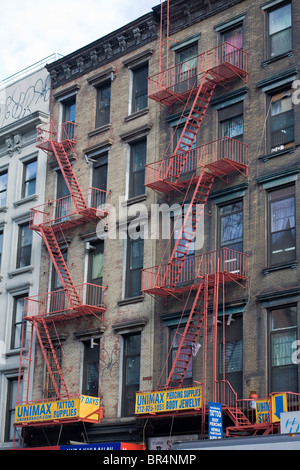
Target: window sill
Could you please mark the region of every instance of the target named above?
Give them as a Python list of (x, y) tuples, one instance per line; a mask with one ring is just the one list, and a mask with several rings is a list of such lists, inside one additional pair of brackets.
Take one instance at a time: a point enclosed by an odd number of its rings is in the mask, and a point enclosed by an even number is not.
[(262, 160), (266, 163), (271, 159), (288, 153), (290, 154), (294, 154), (295, 152), (295, 146), (291, 146), (282, 150), (265, 155), (263, 155), (259, 157), (258, 158)]
[(262, 66), (265, 68), (270, 64), (277, 61), (278, 60), (283, 59), (281, 58), (289, 57), (289, 58), (293, 57), (293, 50), (291, 50), (284, 53), (273, 57), (266, 60), (262, 62)]
[(106, 131), (111, 129), (111, 125), (109, 122), (108, 124), (98, 127), (92, 131), (88, 133), (88, 137), (92, 137)]
[(126, 200), (122, 202), (122, 206), (124, 207), (138, 203), (139, 203), (146, 200), (147, 198), (147, 194), (143, 194), (133, 197), (131, 197)]
[(287, 269), (296, 270), (297, 265), (297, 261), (294, 261), (289, 263), (273, 266), (266, 268), (265, 267), (262, 271), (265, 277), (266, 277), (272, 272), (274, 272), (280, 270)]
[(32, 265), (30, 265), (20, 268), (18, 268), (14, 270), (7, 273), (7, 274), (10, 279), (17, 275), (27, 273), (32, 273), (34, 268)]
[(134, 303), (142, 302), (144, 299), (144, 294), (137, 296), (123, 299), (123, 300), (118, 301), (118, 306), (123, 306), (128, 305)]
[(38, 198), (37, 194), (34, 194), (27, 197), (25, 197), (19, 200), (14, 202), (13, 205), (15, 207), (17, 207), (28, 202), (34, 201), (38, 199)]
[(148, 114), (149, 110), (149, 108), (148, 107), (133, 113), (127, 116), (124, 120), (127, 122), (137, 118), (146, 114)]

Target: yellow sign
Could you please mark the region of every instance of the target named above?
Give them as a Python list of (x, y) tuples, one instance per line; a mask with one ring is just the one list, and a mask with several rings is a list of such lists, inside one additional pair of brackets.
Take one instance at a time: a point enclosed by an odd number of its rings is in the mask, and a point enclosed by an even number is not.
[(99, 416), (97, 412), (100, 407), (100, 398), (81, 395), (77, 398), (57, 401), (42, 402), (16, 406), (15, 415), (15, 424), (22, 423), (38, 422), (47, 421), (73, 419), (86, 419), (94, 421), (99, 421)]
[(286, 393), (284, 393), (280, 394), (272, 395), (271, 399), (272, 401), (272, 422), (279, 422), (280, 420), (280, 413), (288, 411), (287, 410), (287, 397)]
[(256, 400), (255, 404), (256, 410), (256, 422), (259, 423), (280, 422), (280, 413), (287, 411), (287, 397), (286, 392), (282, 394), (275, 394), (271, 396), (271, 400), (269, 399)]
[(155, 413), (174, 411), (182, 411), (190, 409), (201, 408), (202, 406), (202, 387), (191, 387), (187, 388), (169, 390), (146, 392), (137, 392), (136, 397), (135, 414)]
[(269, 423), (270, 421), (270, 400), (268, 399), (264, 399), (262, 400), (256, 400), (255, 402), (256, 416), (256, 423)]

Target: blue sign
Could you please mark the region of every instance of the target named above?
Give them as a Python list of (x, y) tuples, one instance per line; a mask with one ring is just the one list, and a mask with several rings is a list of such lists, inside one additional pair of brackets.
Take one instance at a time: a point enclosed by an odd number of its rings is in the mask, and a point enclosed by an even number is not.
[(222, 409), (222, 405), (221, 403), (209, 402), (209, 411), (208, 415), (209, 431), (209, 439), (218, 439), (223, 438), (223, 430)]
[(114, 443), (106, 443), (98, 444), (100, 443), (92, 444), (62, 445), (60, 447), (61, 450), (121, 450), (121, 444), (122, 443), (118, 442), (117, 443), (113, 442)]

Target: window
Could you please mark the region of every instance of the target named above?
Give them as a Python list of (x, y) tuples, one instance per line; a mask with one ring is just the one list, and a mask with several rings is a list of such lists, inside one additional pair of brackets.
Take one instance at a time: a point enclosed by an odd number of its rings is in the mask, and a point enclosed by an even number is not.
[[(26, 293), (26, 295), (22, 295), (17, 297), (14, 297), (13, 314), (12, 330), (11, 339), (11, 349), (20, 349), (21, 347), (22, 328), (23, 322), (24, 304), (24, 300), (27, 295)], [(24, 327), (26, 326), (26, 322), (25, 321)]]
[(196, 43), (185, 48), (176, 51), (175, 61), (176, 65), (176, 72), (177, 74), (175, 92), (181, 93), (190, 89), (196, 85), (197, 79), (197, 66), (198, 44)]
[(84, 342), (84, 351), (83, 374), (83, 389), (82, 394), (89, 396), (98, 397), (99, 381), (99, 369), (100, 347), (100, 338), (92, 338), (89, 340)]
[(236, 201), (219, 207), (220, 227), (220, 246), (221, 248), (225, 247), (239, 252), (243, 251), (243, 201)]
[[(197, 143), (196, 142), (196, 138), (194, 138), (194, 140), (189, 152), (188, 156), (182, 171), (184, 173), (192, 171), (194, 171), (196, 167), (197, 162), (196, 161), (197, 156), (196, 155), (196, 151), (195, 151)], [(184, 126), (178, 126), (178, 127), (175, 132), (175, 133), (174, 152), (179, 141), (183, 132), (184, 128)], [(184, 145), (186, 144), (190, 144), (192, 142), (184, 137), (183, 137), (181, 141), (179, 154), (183, 152), (181, 151), (188, 150), (188, 147)], [(192, 138), (194, 136), (186, 131), (185, 135)]]
[(22, 193), (22, 197), (24, 198), (32, 195), (35, 194), (36, 188), (37, 165), (37, 160), (32, 160), (34, 161), (24, 163), (23, 178)]
[(141, 195), (145, 193), (145, 188), (144, 183), (145, 175), (146, 153), (146, 138), (138, 142), (130, 144), (130, 167), (129, 194), (129, 198), (135, 197)]
[(17, 262), (17, 268), (20, 268), (28, 266), (31, 264), (32, 238), (32, 231), (29, 227), (29, 223), (27, 223), (19, 226), (19, 239), (18, 243)]
[[(16, 406), (18, 387), (18, 378), (9, 378), (8, 381), (7, 402), (6, 407), (5, 435), (4, 439), (6, 442), (13, 441), (14, 435), (15, 410)], [(22, 393), (20, 389), (20, 396), (22, 396)]]
[(8, 172), (6, 171), (0, 173), (0, 207), (4, 207), (6, 205), (7, 191)]
[(108, 154), (106, 153), (97, 157), (97, 156), (93, 157), (94, 162), (93, 165), (93, 173), (92, 186), (95, 188), (105, 191), (107, 190), (107, 181), (108, 159)]
[(124, 335), (123, 339), (124, 343), (123, 356), (123, 378), (122, 385), (123, 383), (122, 398), (122, 416), (133, 416), (135, 411), (135, 395), (140, 386), (140, 360), (141, 338), (140, 332), (139, 334)]
[(221, 326), (219, 324), (219, 351), (220, 355), (219, 360), (219, 375), (220, 379), (227, 379), (237, 394), (239, 399), (243, 397), (243, 338), (242, 334), (243, 326), (243, 320), (241, 316), (236, 317), (228, 318), (225, 325), (225, 346), (222, 341), (223, 333)]
[(296, 240), (295, 217), (295, 190), (294, 186), (289, 186), (269, 192), (268, 196), (269, 202), (269, 261), (271, 266), (282, 264), (294, 261), (296, 256)]
[[(177, 251), (175, 253), (176, 258), (183, 258), (186, 252), (186, 257), (182, 266), (182, 270), (178, 278), (178, 283), (181, 284), (185, 282), (190, 282), (194, 279), (195, 275), (195, 238), (194, 234), (195, 228), (194, 226), (195, 222), (193, 222), (193, 227), (187, 224), (184, 227), (184, 221), (189, 207), (189, 203), (186, 203), (181, 213), (181, 214), (176, 211), (173, 212), (173, 216), (171, 219), (172, 230), (173, 236), (171, 240), (171, 248), (173, 252), (178, 239)], [(181, 232), (183, 225), (185, 231)]]
[(100, 127), (105, 125), (109, 123), (110, 121), (110, 111), (111, 89), (111, 85), (112, 84), (108, 83), (97, 88), (97, 98), (96, 121), (96, 127)]
[[(52, 378), (49, 371), (48, 367), (46, 367), (45, 376), (45, 385), (44, 398), (49, 399), (58, 398)], [(48, 350), (46, 351), (47, 357), (47, 362), (48, 362), (53, 364), (54, 358), (54, 354), (56, 357), (55, 362), (59, 363), (59, 368), (61, 367), (62, 359), (62, 351), (61, 347), (57, 344), (53, 344), (53, 351)], [(55, 367), (55, 371), (53, 367), (52, 373), (54, 381), (59, 390), (60, 386), (61, 380), (59, 371), (57, 367)]]
[[(170, 337), (171, 351), (170, 358), (169, 371), (171, 371), (172, 365), (174, 363), (176, 356), (185, 327), (184, 325), (183, 327), (173, 328), (170, 331)], [(185, 375), (182, 386), (184, 387), (189, 386), (193, 384), (193, 357), (191, 356)], [(188, 346), (184, 348), (180, 351), (183, 353), (189, 354), (192, 347), (192, 342), (189, 348), (187, 342), (184, 343)], [(178, 360), (178, 366), (180, 366), (180, 362)], [(188, 342), (189, 337), (185, 338)]]
[(58, 222), (63, 222), (65, 217), (69, 215), (71, 210), (71, 198), (69, 189), (63, 176), (61, 171), (57, 171), (57, 178), (56, 183), (57, 185), (56, 190), (55, 213), (55, 217)]
[(89, 242), (89, 249), (88, 272), (88, 282), (92, 284), (102, 285), (103, 270), (104, 260), (104, 241), (99, 241), (95, 242)]
[[(64, 310), (65, 306), (66, 295), (58, 272), (56, 268), (52, 263), (51, 284), (51, 292), (50, 301), (49, 312), (58, 312)], [(66, 246), (60, 246), (61, 253), (64, 261), (67, 263), (67, 255), (68, 251)], [(63, 277), (64, 273), (62, 266), (61, 266), (61, 273)]]
[(268, 16), (268, 25), (269, 45), (268, 43), (269, 51), (269, 57), (273, 58), (274, 57), (284, 54), (292, 49), (292, 19), (291, 4), (287, 4), (279, 8), (269, 11)]
[(141, 270), (143, 269), (144, 247), (144, 242), (142, 229), (139, 226), (136, 230), (141, 232), (141, 237), (136, 239), (132, 238), (128, 233), (127, 244), (127, 255), (126, 278), (126, 297), (129, 298), (141, 295)]
[(275, 94), (271, 97), (270, 112), (270, 142), (271, 152), (279, 151), (294, 144), (294, 113), (292, 101), (292, 95), (291, 90), (288, 89)]
[(280, 392), (285, 391), (298, 392), (298, 366), (292, 362), (292, 355), (294, 351), (292, 346), (293, 342), (297, 340), (297, 310), (296, 306), (289, 306), (276, 309), (270, 311), (270, 356), (271, 378), (271, 392)]
[(243, 102), (241, 102), (236, 104), (232, 105), (220, 110), (219, 113), (220, 132), (220, 137), (228, 137), (239, 141), (243, 141), (243, 126), (244, 128), (243, 121)]
[(242, 49), (243, 47), (243, 25), (241, 24), (233, 28), (227, 29), (221, 33), (221, 43), (223, 43), (227, 42), (232, 45), (238, 48)]
[(137, 112), (147, 107), (148, 105), (148, 97), (147, 99), (148, 91), (148, 85), (147, 81), (148, 77), (148, 63), (132, 70), (132, 96), (131, 113)]
[[(62, 123), (75, 123), (76, 103), (76, 95), (67, 99), (62, 102), (63, 109), (62, 114)], [(73, 139), (74, 137), (75, 129), (73, 124), (65, 124), (62, 129), (62, 134), (61, 138), (62, 140), (69, 139)]]

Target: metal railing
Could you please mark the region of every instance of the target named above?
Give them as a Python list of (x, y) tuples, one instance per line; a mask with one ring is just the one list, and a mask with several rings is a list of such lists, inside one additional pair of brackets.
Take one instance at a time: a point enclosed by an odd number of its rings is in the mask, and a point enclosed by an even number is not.
[[(152, 76), (148, 78), (148, 96), (151, 97), (162, 91), (170, 89), (175, 92), (181, 93), (197, 85), (198, 76), (206, 72), (212, 71), (219, 75), (221, 81), (222, 77), (228, 80), (238, 74), (243, 75), (247, 74), (247, 53), (243, 50), (226, 42), (214, 48), (199, 55)], [(228, 68), (225, 74), (225, 68), (220, 69), (221, 64)]]
[[(207, 276), (211, 276), (219, 272), (228, 274), (230, 278), (243, 280), (247, 278), (247, 255), (227, 248), (222, 248), (218, 250), (195, 256), (189, 256), (185, 259), (176, 287), (180, 288), (184, 284), (198, 283)], [(142, 291), (146, 292), (156, 288), (173, 288), (178, 276), (176, 269), (172, 270), (167, 262), (154, 267), (148, 268), (142, 270)]]
[[(39, 316), (52, 316), (74, 311), (74, 304), (72, 301), (71, 297), (65, 289), (59, 289), (54, 291), (25, 298), (24, 305), (24, 310), (25, 318), (29, 318)], [(80, 305), (77, 306), (78, 309), (86, 307), (91, 307), (100, 312), (105, 310), (104, 294), (106, 287), (88, 283), (84, 283), (74, 287), (81, 301)]]
[[(233, 163), (232, 171), (240, 167), (246, 169), (247, 161), (248, 145), (226, 136), (216, 140), (197, 147), (189, 151), (183, 168), (181, 172), (182, 175), (186, 173), (193, 172), (202, 167), (211, 165), (226, 160)], [(145, 165), (145, 184), (146, 186), (158, 181), (164, 180), (166, 175), (168, 175), (170, 167), (178, 167), (182, 160), (182, 152), (181, 156), (175, 155), (166, 156), (164, 159)]]
[[(44, 204), (31, 208), (30, 213), (30, 218), (29, 227), (33, 229), (39, 227), (40, 225), (51, 224), (51, 225), (65, 223), (69, 222), (71, 217), (78, 214), (78, 210), (73, 197), (69, 195), (62, 198), (44, 203)], [(87, 209), (94, 209), (95, 213), (107, 213), (106, 200), (108, 194), (106, 191), (96, 188), (91, 187), (86, 190), (81, 192), (86, 203)]]

